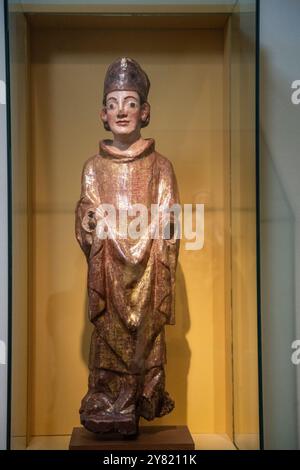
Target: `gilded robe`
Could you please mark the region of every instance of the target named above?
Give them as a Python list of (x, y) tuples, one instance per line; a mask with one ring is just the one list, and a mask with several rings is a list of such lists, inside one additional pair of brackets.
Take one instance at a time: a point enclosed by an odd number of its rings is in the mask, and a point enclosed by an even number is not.
[(97, 210), (100, 204), (112, 204), (118, 212), (121, 208), (126, 210), (136, 203), (144, 204), (150, 213), (152, 203), (165, 208), (179, 203), (178, 189), (175, 174), (171, 162), (156, 151), (154, 139), (147, 139), (147, 144), (143, 151), (126, 156), (113, 152), (107, 140), (100, 141), (99, 152), (85, 163), (82, 174), (82, 187), (81, 196), (76, 207), (76, 237), (87, 259), (88, 271), (89, 318), (95, 326), (91, 342), (89, 365), (90, 370), (97, 368), (120, 373), (133, 374), (143, 373), (166, 362), (166, 354), (164, 325), (175, 323), (175, 274), (179, 249), (179, 239), (174, 236), (166, 240), (161, 235), (153, 239), (148, 229), (139, 239), (121, 238), (117, 231), (112, 231), (112, 236), (102, 239), (98, 236), (94, 221), (100, 220)]

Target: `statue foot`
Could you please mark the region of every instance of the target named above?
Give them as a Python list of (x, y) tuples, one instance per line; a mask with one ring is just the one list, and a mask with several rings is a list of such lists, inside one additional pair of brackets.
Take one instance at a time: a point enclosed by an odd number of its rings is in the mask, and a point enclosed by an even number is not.
[(138, 421), (137, 417), (133, 414), (128, 415), (116, 414), (98, 414), (96, 413), (87, 415), (83, 412), (81, 415), (81, 424), (88, 430), (94, 433), (104, 435), (113, 434), (117, 433), (123, 436), (132, 438), (137, 436), (138, 432)]

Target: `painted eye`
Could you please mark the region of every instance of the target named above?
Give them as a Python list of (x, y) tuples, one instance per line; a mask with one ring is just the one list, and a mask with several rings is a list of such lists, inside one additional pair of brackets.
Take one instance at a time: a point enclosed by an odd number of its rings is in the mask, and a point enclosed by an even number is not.
[(129, 106), (132, 108), (135, 108), (136, 107), (136, 103), (134, 102), (130, 102)]

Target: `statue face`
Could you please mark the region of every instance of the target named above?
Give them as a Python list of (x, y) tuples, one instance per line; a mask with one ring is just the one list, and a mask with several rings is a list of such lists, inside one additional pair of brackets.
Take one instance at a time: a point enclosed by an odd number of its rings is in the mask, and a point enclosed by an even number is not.
[(108, 93), (106, 100), (106, 104), (101, 113), (102, 120), (106, 121), (110, 129), (114, 135), (122, 135), (130, 134), (141, 128), (142, 120), (147, 119), (147, 104), (143, 105), (140, 104), (140, 98), (137, 92), (133, 91), (119, 90)]

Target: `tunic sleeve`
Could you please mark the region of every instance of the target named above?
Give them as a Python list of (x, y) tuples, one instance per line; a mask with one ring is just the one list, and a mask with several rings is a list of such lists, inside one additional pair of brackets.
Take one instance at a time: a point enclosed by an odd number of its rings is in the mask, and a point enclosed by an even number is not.
[(89, 257), (90, 252), (96, 228), (96, 210), (100, 203), (95, 171), (92, 158), (85, 163), (82, 173), (81, 186), (81, 195), (79, 200), (77, 203), (75, 211), (75, 230), (76, 238), (87, 258)]

